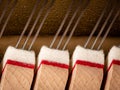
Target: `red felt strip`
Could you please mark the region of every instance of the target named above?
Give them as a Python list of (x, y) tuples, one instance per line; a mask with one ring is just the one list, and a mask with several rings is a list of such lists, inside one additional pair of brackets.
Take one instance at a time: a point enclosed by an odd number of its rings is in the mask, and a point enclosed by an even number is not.
[(64, 68), (64, 69), (68, 69), (69, 67), (69, 65), (64, 64), (56, 62), (52, 62), (47, 60), (42, 60), (40, 66), (39, 64), (38, 70), (40, 68), (41, 64), (50, 65), (57, 67)]
[(82, 60), (77, 60), (73, 68), (74, 70), (75, 65), (78, 64), (87, 66), (99, 68), (103, 69), (104, 67), (104, 65), (103, 64), (93, 63), (88, 61)]
[(16, 65), (14, 66), (19, 66), (27, 68), (34, 69), (35, 66), (32, 64), (25, 63), (13, 60), (8, 59), (2, 71), (2, 74), (7, 64)]
[(120, 65), (120, 60), (117, 60), (113, 59), (113, 60), (108, 68), (109, 69), (107, 70), (108, 72), (113, 64)]

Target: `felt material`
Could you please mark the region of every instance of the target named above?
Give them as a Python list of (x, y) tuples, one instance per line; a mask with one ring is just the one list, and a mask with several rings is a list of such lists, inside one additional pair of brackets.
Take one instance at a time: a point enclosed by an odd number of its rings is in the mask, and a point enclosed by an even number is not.
[[(6, 50), (6, 48), (10, 45), (15, 46), (17, 41), (19, 37), (20, 36), (4, 36), (6, 37), (2, 37), (0, 41), (0, 58), (2, 62), (2, 59)], [(52, 36), (46, 35), (48, 36), (39, 36), (36, 41), (32, 48), (32, 50), (34, 50), (36, 54), (37, 56), (39, 52), (41, 47), (44, 45), (49, 46), (53, 38), (53, 36)], [(65, 48), (69, 50), (71, 56), (72, 55), (74, 48), (75, 50), (76, 45), (80, 45), (83, 46), (88, 38), (87, 36), (85, 37), (86, 36), (75, 37), (73, 36), (70, 41), (67, 47)], [(107, 37), (104, 43), (103, 44), (102, 48), (104, 51), (107, 56), (107, 54), (110, 48), (114, 45), (119, 45), (120, 43), (120, 38), (118, 37)], [(90, 48), (93, 42), (93, 39), (94, 41), (96, 37), (93, 37), (90, 43), (89, 43), (87, 48)], [(19, 46), (19, 48), (21, 48), (23, 44), (25, 39), (27, 38), (25, 37), (24, 36)], [(52, 47), (55, 48), (56, 48), (57, 44), (58, 44), (59, 40), (61, 37), (58, 37), (56, 41), (54, 46)], [(32, 36), (30, 39), (30, 40), (27, 45), (25, 49), (27, 49), (27, 46), (28, 48), (33, 38)], [(64, 43), (67, 38), (66, 36), (65, 39), (64, 39), (62, 44), (60, 48), (62, 48)], [(97, 43), (95, 47), (96, 49), (98, 45), (101, 39), (102, 38), (100, 38)]]
[(17, 49), (11, 46), (9, 46), (6, 51), (3, 59), (3, 69), (7, 61), (8, 60), (12, 60), (24, 63), (33, 64), (34, 66), (35, 62), (35, 55), (34, 51), (30, 51), (19, 49)]
[(104, 65), (102, 64), (95, 63), (83, 60), (77, 60), (73, 68), (74, 70), (74, 67), (78, 64), (86, 66), (94, 67), (99, 68), (104, 68)]
[(108, 64), (107, 65), (109, 69), (110, 65), (113, 61), (113, 60), (117, 60), (120, 61), (120, 48), (116, 46), (113, 46), (110, 50), (108, 56), (108, 61), (107, 62)]
[[(69, 67), (69, 65), (63, 64), (56, 62), (52, 62), (48, 60), (42, 60), (41, 65), (39, 67), (43, 64), (48, 65), (49, 65), (62, 68), (68, 69)], [(40, 68), (38, 68), (38, 69), (39, 69)]]
[(72, 60), (72, 64), (73, 68), (72, 73), (71, 81), (69, 89), (71, 90), (75, 89), (76, 90), (82, 89), (80, 90), (100, 90), (101, 84), (103, 79), (103, 75), (104, 61), (104, 54), (102, 50), (99, 51), (95, 50), (87, 49), (82, 47), (78, 45), (78, 47), (77, 45), (73, 53)]
[(25, 63), (16, 61), (14, 60), (7, 60), (6, 65), (9, 64), (19, 66), (23, 67), (28, 68), (34, 69), (35, 65)]
[(64, 90), (68, 79), (68, 75), (69, 63), (69, 52), (66, 50), (60, 50), (49, 48), (45, 46), (42, 46), (40, 51), (38, 57), (37, 67), (39, 67), (37, 71), (36, 79), (35, 83), (34, 90), (44, 89), (45, 90), (51, 89), (52, 90), (52, 89), (59, 90)]
[[(98, 64), (102, 64), (103, 66), (104, 62), (104, 54), (102, 50), (98, 51), (96, 50), (87, 49), (82, 47), (78, 45), (79, 46), (76, 46), (75, 50), (74, 50), (72, 58), (73, 60), (72, 66), (74, 66), (77, 60), (83, 60), (89, 62)], [(95, 57), (96, 57), (96, 58), (95, 59)]]
[(109, 66), (107, 69), (107, 71), (109, 71), (113, 64), (120, 65), (120, 60), (114, 60), (116, 59), (112, 60), (111, 64)]
[(3, 69), (1, 81), (1, 90), (9, 90), (7, 89), (12, 90), (30, 90), (32, 84), (34, 73), (35, 59), (35, 55), (34, 51), (30, 51), (19, 49), (17, 49), (11, 46), (9, 46), (6, 51), (3, 59), (3, 66), (2, 70)]
[(66, 49), (65, 51), (53, 49), (49, 48), (45, 46), (42, 46), (38, 56), (38, 65), (36, 66), (39, 66), (41, 64), (42, 60), (48, 60), (50, 62), (54, 62), (64, 64), (69, 65), (69, 53)]
[(113, 46), (110, 50), (108, 54), (107, 63), (107, 69), (108, 73), (107, 71), (108, 75), (107, 73), (107, 78), (105, 86), (105, 90), (114, 90), (112, 89), (119, 90), (120, 88), (120, 48), (116, 46)]

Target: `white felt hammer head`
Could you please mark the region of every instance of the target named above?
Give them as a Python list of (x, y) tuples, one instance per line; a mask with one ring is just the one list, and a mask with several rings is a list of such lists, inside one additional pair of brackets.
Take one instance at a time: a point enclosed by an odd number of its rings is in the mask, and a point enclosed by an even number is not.
[(6, 51), (3, 59), (3, 69), (8, 59), (11, 60), (12, 60), (25, 63), (31, 64), (35, 64), (35, 52), (34, 51), (30, 51), (19, 49), (17, 49), (11, 46), (9, 46)]
[(79, 46), (76, 46), (75, 50), (74, 50), (72, 58), (73, 61), (72, 64), (73, 67), (76, 62), (76, 60), (82, 60), (94, 63), (103, 64), (104, 64), (104, 55), (103, 50), (97, 51), (99, 50), (93, 50), (84, 48), (78, 45)]
[(116, 46), (113, 46), (110, 50), (108, 56), (108, 68), (114, 59), (116, 60), (119, 60), (120, 62), (120, 48)]
[(46, 46), (42, 46), (38, 56), (38, 66), (39, 66), (42, 60), (47, 60), (53, 62), (55, 62), (63, 64), (69, 65), (69, 54), (68, 50), (62, 51), (64, 50), (51, 49)]

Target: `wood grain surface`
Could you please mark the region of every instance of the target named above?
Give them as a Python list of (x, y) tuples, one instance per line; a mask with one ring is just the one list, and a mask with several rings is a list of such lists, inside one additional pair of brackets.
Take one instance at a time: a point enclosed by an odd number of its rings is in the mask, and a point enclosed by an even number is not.
[(18, 66), (7, 64), (2, 75), (1, 84), (1, 90), (30, 90), (32, 83), (34, 74), (34, 70), (29, 68), (26, 68)]
[(74, 90), (72, 89), (77, 90), (100, 90), (101, 85), (103, 77), (103, 69), (98, 68), (94, 67), (85, 66), (83, 65), (79, 65), (77, 64), (74, 69), (72, 73), (71, 81), (70, 85), (69, 90)]

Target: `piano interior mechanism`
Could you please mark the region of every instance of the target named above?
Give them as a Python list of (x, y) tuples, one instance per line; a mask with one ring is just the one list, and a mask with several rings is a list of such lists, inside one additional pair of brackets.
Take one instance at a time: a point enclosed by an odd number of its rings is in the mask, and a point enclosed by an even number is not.
[(120, 90), (120, 0), (0, 0), (0, 90), (116, 90)]

